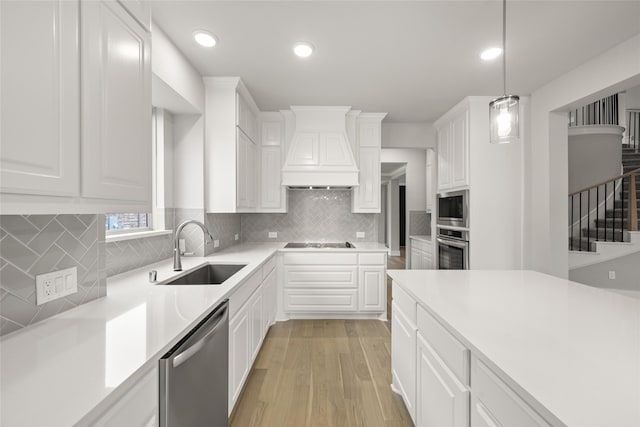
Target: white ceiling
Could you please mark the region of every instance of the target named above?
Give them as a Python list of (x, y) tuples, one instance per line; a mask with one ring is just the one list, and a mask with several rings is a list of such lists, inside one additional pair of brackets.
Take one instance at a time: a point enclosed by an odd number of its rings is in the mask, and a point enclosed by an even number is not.
[[(262, 111), (285, 109), (292, 105), (349, 105), (356, 109), (373, 112), (390, 112), (386, 120), (393, 122), (432, 122), (466, 95), (501, 95), (501, 59), (488, 63), (480, 60), (478, 54), (487, 47), (501, 44), (501, 1), (484, 1), (216, 1), (154, 0), (153, 5), (154, 21), (165, 31), (202, 75), (241, 76)], [(507, 92), (525, 95), (602, 52), (640, 32), (640, 1), (510, 1), (508, 5), (507, 54)], [(220, 44), (212, 49), (202, 48), (193, 41), (192, 31), (205, 28), (217, 35)], [(309, 40), (316, 46), (316, 53), (305, 61), (292, 54), (294, 41)]]
[(385, 162), (381, 163), (381, 174), (384, 175), (391, 175), (393, 174), (400, 169), (405, 167), (407, 163), (398, 163)]

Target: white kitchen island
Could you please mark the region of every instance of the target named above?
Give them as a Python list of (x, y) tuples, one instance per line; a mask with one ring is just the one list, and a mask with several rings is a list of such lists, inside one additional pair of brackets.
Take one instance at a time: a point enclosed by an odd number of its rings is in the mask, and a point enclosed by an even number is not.
[(401, 394), (417, 425), (486, 425), (640, 426), (640, 300), (531, 271), (409, 271), (391, 270), (387, 273), (393, 280), (392, 360), (394, 389)]

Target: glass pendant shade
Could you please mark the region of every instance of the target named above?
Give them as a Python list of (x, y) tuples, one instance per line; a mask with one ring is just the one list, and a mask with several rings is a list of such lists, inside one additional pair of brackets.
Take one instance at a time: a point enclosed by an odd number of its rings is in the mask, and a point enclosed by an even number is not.
[(490, 142), (495, 144), (515, 142), (519, 137), (519, 97), (514, 95), (505, 95), (490, 102)]

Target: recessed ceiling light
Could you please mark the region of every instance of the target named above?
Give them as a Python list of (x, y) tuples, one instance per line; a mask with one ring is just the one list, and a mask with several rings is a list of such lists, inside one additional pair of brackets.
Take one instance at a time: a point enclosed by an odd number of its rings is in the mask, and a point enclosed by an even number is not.
[(299, 57), (304, 58), (308, 57), (314, 52), (314, 48), (312, 44), (309, 42), (299, 42), (294, 45), (294, 53)]
[(480, 56), (481, 58), (482, 59), (486, 61), (495, 59), (496, 58), (502, 54), (502, 49), (497, 47), (492, 47), (482, 52)]
[(199, 30), (193, 33), (194, 38), (197, 43), (205, 47), (214, 47), (217, 43), (217, 39), (214, 35), (207, 31)]

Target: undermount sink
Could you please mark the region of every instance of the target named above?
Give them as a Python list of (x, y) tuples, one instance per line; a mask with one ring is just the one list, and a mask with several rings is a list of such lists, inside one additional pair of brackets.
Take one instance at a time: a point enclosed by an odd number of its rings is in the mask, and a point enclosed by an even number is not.
[(189, 272), (170, 281), (162, 284), (165, 285), (220, 285), (240, 270), (246, 266), (234, 264), (229, 265), (221, 264), (208, 264)]

